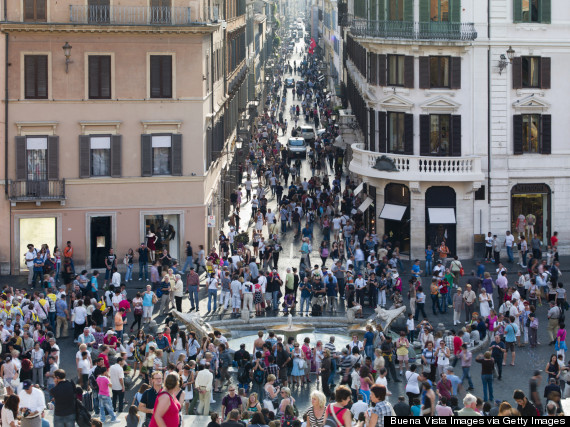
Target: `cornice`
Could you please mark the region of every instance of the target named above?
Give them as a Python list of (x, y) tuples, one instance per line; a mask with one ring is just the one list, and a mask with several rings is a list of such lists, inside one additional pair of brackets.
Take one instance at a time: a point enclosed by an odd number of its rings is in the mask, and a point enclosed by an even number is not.
[(0, 31), (7, 33), (15, 32), (62, 33), (121, 33), (160, 34), (209, 34), (214, 32), (219, 29), (219, 24), (212, 25), (208, 24), (187, 26), (161, 26), (139, 25), (89, 25), (67, 24), (64, 23), (58, 24), (19, 23), (12, 23), (4, 22), (0, 24)]

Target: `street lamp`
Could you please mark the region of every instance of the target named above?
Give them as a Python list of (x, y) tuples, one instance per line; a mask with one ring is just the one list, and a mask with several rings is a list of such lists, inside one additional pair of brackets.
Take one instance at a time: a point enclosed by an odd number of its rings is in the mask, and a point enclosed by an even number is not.
[(65, 58), (66, 58), (65, 62), (66, 66), (66, 73), (68, 73), (68, 64), (72, 62), (70, 59), (72, 46), (66, 41), (63, 47), (61, 48), (63, 49)]
[[(503, 54), (500, 55), (499, 64), (498, 62), (499, 74), (501, 75), (503, 70), (511, 63), (513, 59), (515, 54), (515, 50), (510, 46), (509, 45), (509, 49), (506, 51), (507, 55)], [(508, 62), (507, 60), (508, 57)]]

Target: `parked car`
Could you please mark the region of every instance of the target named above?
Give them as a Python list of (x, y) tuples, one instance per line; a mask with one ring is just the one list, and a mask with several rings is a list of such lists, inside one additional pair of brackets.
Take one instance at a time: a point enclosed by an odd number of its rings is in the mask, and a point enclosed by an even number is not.
[(293, 157), (298, 156), (306, 157), (307, 149), (307, 144), (303, 138), (299, 137), (292, 137), (288, 139), (287, 148), (289, 157)]

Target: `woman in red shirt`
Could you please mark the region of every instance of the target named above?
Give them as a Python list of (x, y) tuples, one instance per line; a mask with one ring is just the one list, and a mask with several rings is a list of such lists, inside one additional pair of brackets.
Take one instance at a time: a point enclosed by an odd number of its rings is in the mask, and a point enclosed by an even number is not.
[(164, 380), (164, 389), (157, 396), (151, 421), (148, 427), (180, 427), (180, 419), (181, 403), (177, 397), (178, 395), (183, 396), (183, 393), (180, 393), (180, 386), (179, 375), (176, 373), (169, 373)]

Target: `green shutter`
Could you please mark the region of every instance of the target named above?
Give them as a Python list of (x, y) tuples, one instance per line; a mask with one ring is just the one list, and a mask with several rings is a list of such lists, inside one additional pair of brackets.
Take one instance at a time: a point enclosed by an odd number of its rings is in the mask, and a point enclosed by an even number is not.
[(451, 18), (450, 22), (459, 23), (461, 22), (461, 0), (451, 0)]
[(551, 23), (551, 0), (543, 0), (541, 1), (541, 5), (540, 12), (541, 12), (540, 21), (542, 23)]
[(377, 19), (377, 11), (378, 7), (377, 6), (378, 0), (370, 0), (369, 5), (370, 9), (369, 10), (369, 20), (372, 21), (376, 21)]
[(378, 15), (378, 19), (379, 21), (383, 21), (387, 19), (386, 16), (386, 11), (385, 0), (371, 0), (377, 2)]
[(420, 22), (430, 22), (430, 1), (428, 0), (420, 0)]
[(404, 0), (404, 21), (409, 22), (413, 22), (414, 20), (414, 4), (413, 0)]
[(522, 22), (522, 0), (513, 0), (513, 22), (518, 23)]

